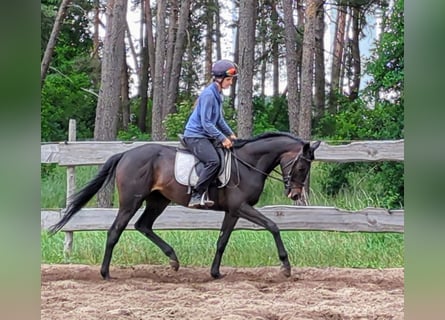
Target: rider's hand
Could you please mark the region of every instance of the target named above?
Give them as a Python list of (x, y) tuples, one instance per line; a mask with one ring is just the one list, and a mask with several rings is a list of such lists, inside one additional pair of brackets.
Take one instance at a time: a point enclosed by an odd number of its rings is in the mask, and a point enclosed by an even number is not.
[(231, 134), (233, 135), (230, 135), (229, 139), (232, 140), (232, 141), (237, 139), (237, 136), (235, 134)]
[(228, 138), (225, 138), (222, 143), (223, 147), (228, 149), (232, 147), (233, 145), (232, 141)]

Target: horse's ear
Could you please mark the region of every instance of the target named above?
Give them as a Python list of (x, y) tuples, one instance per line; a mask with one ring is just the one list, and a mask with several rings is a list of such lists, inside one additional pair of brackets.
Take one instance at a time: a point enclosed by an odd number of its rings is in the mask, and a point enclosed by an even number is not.
[(309, 142), (305, 142), (303, 146), (302, 154), (303, 152), (303, 154), (307, 154), (309, 152), (310, 148), (310, 144)]
[(317, 142), (313, 143), (311, 147), (312, 151), (314, 151), (320, 146), (321, 142), (322, 141), (315, 141)]

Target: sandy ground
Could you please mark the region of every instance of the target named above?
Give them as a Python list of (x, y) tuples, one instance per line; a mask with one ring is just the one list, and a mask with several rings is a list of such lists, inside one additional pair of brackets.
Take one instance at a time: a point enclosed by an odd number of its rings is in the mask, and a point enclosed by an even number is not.
[(404, 269), (391, 269), (299, 268), (293, 268), (291, 278), (286, 278), (280, 274), (278, 267), (247, 268), (221, 267), (221, 272), (227, 276), (218, 280), (212, 280), (208, 268), (181, 267), (177, 273), (165, 266), (141, 265), (123, 268), (111, 267), (110, 272), (113, 279), (109, 281), (102, 280), (99, 272), (100, 266), (74, 265), (41, 265), (41, 319), (71, 319), (75, 320), (104, 319), (110, 320), (143, 319), (222, 319), (226, 320), (261, 319), (273, 320), (286, 319), (403, 319), (404, 299)]

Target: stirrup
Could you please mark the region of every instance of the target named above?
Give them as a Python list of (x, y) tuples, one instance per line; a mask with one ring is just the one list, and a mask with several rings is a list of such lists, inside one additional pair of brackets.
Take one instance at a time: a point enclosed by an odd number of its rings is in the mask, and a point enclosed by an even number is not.
[(204, 206), (212, 206), (214, 205), (214, 201), (209, 199), (208, 194), (208, 193), (209, 192), (205, 191), (202, 196), (201, 199), (201, 205)]
[(193, 194), (189, 202), (188, 207), (191, 208), (200, 208), (209, 207), (214, 205), (214, 201), (210, 200), (208, 197), (208, 196), (207, 192), (204, 192), (201, 196), (198, 203), (196, 200), (198, 199), (193, 199)]

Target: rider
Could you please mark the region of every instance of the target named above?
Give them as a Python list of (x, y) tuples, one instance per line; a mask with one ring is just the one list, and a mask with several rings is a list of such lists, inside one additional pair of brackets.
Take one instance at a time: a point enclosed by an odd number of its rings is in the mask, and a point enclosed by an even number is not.
[(233, 78), (238, 75), (238, 68), (236, 64), (228, 60), (219, 60), (214, 63), (212, 67), (212, 83), (205, 88), (198, 98), (197, 103), (186, 124), (184, 134), (184, 140), (190, 150), (200, 161), (204, 163), (204, 168), (200, 175), (195, 187), (193, 188), (191, 198), (188, 206), (194, 208), (206, 205), (210, 206), (215, 203), (210, 200), (204, 200), (204, 194), (207, 190), (210, 184), (217, 176), (220, 166), (220, 160), (213, 142), (221, 142), (222, 146), (226, 148), (232, 148), (232, 140), (237, 138), (223, 117), (223, 106), (222, 108), (223, 97), (221, 93), (222, 89), (229, 88), (232, 84)]

